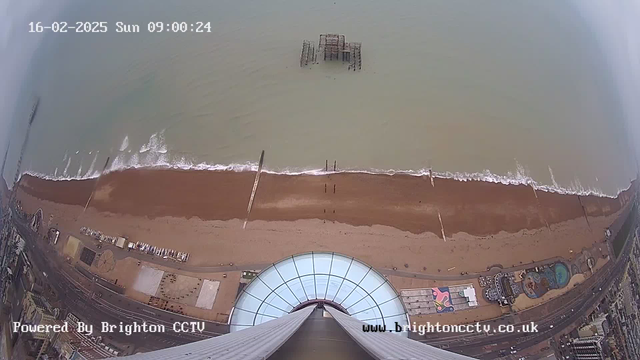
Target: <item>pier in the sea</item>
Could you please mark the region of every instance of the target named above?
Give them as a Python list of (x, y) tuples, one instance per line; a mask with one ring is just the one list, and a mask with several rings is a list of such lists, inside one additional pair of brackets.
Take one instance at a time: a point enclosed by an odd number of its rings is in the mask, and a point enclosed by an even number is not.
[(361, 42), (346, 42), (345, 36), (341, 34), (321, 34), (319, 40), (317, 50), (313, 42), (306, 40), (303, 41), (302, 50), (300, 60), (300, 66), (304, 67), (310, 64), (319, 64), (318, 58), (324, 61), (331, 61), (335, 60), (349, 63), (349, 69), (354, 71), (362, 69), (361, 47)]

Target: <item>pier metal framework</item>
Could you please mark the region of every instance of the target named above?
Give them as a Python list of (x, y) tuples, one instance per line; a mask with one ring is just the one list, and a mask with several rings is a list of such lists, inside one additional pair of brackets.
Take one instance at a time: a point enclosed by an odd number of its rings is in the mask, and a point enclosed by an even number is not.
[(320, 34), (317, 50), (314, 43), (307, 40), (303, 40), (300, 62), (300, 66), (304, 67), (310, 64), (318, 64), (318, 59), (325, 61), (340, 61), (349, 63), (349, 69), (354, 71), (362, 69), (361, 42), (347, 42), (344, 34)]

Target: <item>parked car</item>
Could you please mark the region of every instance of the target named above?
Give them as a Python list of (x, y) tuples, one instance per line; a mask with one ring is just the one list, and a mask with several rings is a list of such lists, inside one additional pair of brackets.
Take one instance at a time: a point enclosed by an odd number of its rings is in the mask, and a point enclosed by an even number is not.
[(49, 231), (49, 240), (52, 244), (56, 245), (58, 241), (60, 236), (60, 232), (59, 230), (55, 228), (51, 228)]

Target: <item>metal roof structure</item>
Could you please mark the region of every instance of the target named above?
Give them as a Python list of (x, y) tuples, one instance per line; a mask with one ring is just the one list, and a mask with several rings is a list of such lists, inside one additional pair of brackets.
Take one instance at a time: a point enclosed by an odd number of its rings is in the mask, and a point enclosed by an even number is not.
[[(188, 344), (161, 350), (123, 357), (132, 360), (172, 360), (176, 359), (203, 360), (217, 359), (224, 360), (240, 359), (247, 360), (262, 360), (270, 358), (280, 348), (292, 341), (302, 342), (297, 346), (308, 347), (310, 341), (317, 341), (318, 339), (291, 338), (308, 319), (315, 309), (316, 305), (311, 305), (280, 318), (238, 331), (217, 337)], [(324, 306), (327, 312), (339, 325), (346, 332), (344, 342), (353, 342), (363, 349), (372, 359), (385, 360), (417, 359), (426, 360), (466, 360), (472, 358), (443, 350), (387, 332), (362, 332), (363, 326), (367, 324), (332, 307)], [(329, 347), (329, 352), (336, 350), (338, 346), (325, 345)], [(336, 354), (338, 359), (343, 354)]]
[(267, 359), (294, 334), (312, 312), (314, 307), (310, 306), (287, 316), (240, 332), (231, 333), (209, 339), (188, 344), (150, 352), (128, 356), (123, 358), (134, 360), (172, 360), (176, 359), (203, 360), (234, 360), (239, 359), (250, 360)]
[(381, 359), (390, 360), (399, 359), (444, 360), (457, 360), (472, 359), (472, 358), (430, 346), (414, 340), (396, 336), (389, 332), (364, 332), (363, 327), (364, 323), (353, 317), (347, 315), (337, 310), (327, 306), (326, 309), (331, 315), (349, 335), (353, 340), (375, 359)]

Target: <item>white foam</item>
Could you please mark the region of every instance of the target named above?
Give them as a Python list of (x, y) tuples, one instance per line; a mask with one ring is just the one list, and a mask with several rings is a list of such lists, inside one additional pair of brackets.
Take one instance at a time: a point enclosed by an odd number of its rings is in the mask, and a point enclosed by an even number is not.
[(83, 176), (87, 177), (92, 176), (90, 175), (94, 173), (94, 170), (98, 155), (98, 153), (97, 152), (93, 159), (85, 175)]
[[(171, 159), (168, 155), (159, 153), (151, 153), (143, 155), (134, 154), (127, 159), (126, 154), (121, 153), (114, 160), (106, 173), (142, 168), (165, 169), (200, 171), (232, 171), (236, 172), (257, 171), (258, 164), (253, 162), (225, 164), (210, 164), (203, 162), (195, 162), (182, 156)], [(537, 190), (562, 194), (593, 195), (603, 197), (615, 198), (620, 192), (625, 191), (630, 187), (619, 189), (616, 195), (606, 194), (596, 188), (584, 187), (577, 178), (567, 187), (561, 186), (557, 184), (549, 185), (539, 183), (527, 175), (524, 167), (508, 173), (504, 175), (495, 174), (488, 170), (470, 173), (462, 172), (433, 172), (434, 178), (451, 179), (462, 181), (478, 181), (511, 185), (525, 185), (532, 186)], [(351, 173), (392, 175), (429, 176), (429, 169), (405, 170), (387, 169), (389, 170), (373, 169), (366, 170), (354, 169), (341, 170), (335, 172), (317, 168), (307, 169), (271, 169), (263, 167), (263, 172), (272, 174), (289, 175), (293, 176), (300, 175), (325, 175), (337, 173)], [(99, 171), (80, 176), (72, 177), (63, 172), (63, 176), (59, 176), (30, 172), (29, 175), (49, 180), (77, 180), (95, 178), (99, 176)]]
[(78, 169), (76, 177), (79, 178), (81, 178), (82, 168), (82, 163), (84, 159), (83, 157), (80, 162), (80, 165)]
[(129, 140), (128, 135), (126, 135), (123, 140), (119, 149), (119, 151), (123, 152), (124, 151), (129, 147)]
[(165, 139), (164, 134), (165, 130), (161, 131), (150, 136), (149, 141), (145, 144), (140, 147), (139, 153), (144, 153), (148, 152), (166, 154), (168, 150), (165, 143)]
[(552, 170), (550, 166), (548, 166), (548, 167), (550, 174), (553, 186), (557, 188), (559, 188), (560, 187), (556, 181)]
[[(105, 173), (142, 168), (206, 171), (232, 171), (236, 172), (257, 171), (259, 165), (253, 162), (222, 164), (211, 164), (204, 162), (199, 162), (184, 156), (171, 156), (165, 143), (164, 130), (150, 136), (149, 141), (136, 152), (130, 153), (125, 151), (128, 147), (128, 136), (123, 141), (120, 152), (111, 163)], [(564, 194), (593, 195), (614, 198), (621, 192), (629, 189), (620, 189), (615, 195), (603, 193), (600, 189), (591, 187), (584, 187), (576, 177), (568, 187), (563, 187), (556, 182), (552, 169), (549, 167), (552, 185), (548, 185), (537, 182), (531, 177), (528, 169), (515, 160), (516, 170), (503, 175), (495, 174), (488, 170), (470, 173), (464, 172), (432, 172), (434, 178), (453, 179), (460, 181), (479, 181), (509, 185), (523, 185), (532, 186), (535, 190)], [(81, 174), (82, 164), (76, 176), (69, 176), (68, 171), (71, 161), (70, 156), (62, 176), (29, 172), (30, 175), (49, 180), (78, 180), (95, 178), (99, 176), (101, 172), (94, 170), (97, 154), (85, 175)], [(336, 173), (352, 173), (394, 175), (399, 174), (414, 176), (426, 176), (430, 175), (430, 169), (422, 169), (414, 170), (378, 169), (343, 169)], [(293, 175), (325, 175), (335, 173), (319, 168), (309, 168), (301, 169), (293, 168), (271, 169), (263, 166), (263, 172), (272, 174)]]
[(66, 176), (71, 162), (71, 157), (68, 157), (67, 163), (65, 167), (63, 172), (63, 176)]

